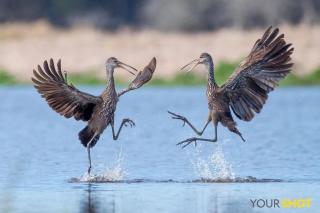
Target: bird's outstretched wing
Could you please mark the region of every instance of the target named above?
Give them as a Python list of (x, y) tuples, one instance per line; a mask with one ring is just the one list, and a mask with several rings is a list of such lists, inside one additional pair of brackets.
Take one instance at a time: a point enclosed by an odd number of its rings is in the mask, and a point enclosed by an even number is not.
[(58, 61), (57, 66), (57, 70), (53, 60), (50, 58), (50, 62), (44, 61), (43, 68), (39, 65), (37, 66), (38, 71), (34, 70), (33, 69), (34, 77), (31, 78), (35, 85), (34, 85), (43, 98), (45, 98), (51, 108), (57, 112), (61, 115), (67, 118), (73, 117), (78, 120), (88, 121), (91, 117), (94, 107), (103, 100), (99, 97), (95, 96), (82, 92), (75, 88), (72, 84), (68, 84), (66, 79), (63, 74), (61, 68), (61, 60)]
[(137, 89), (141, 87), (152, 79), (153, 74), (156, 68), (156, 59), (157, 58), (153, 57), (147, 66), (145, 66), (143, 70), (138, 73), (135, 78), (129, 85), (128, 87), (122, 90), (118, 93), (118, 97), (119, 97), (129, 91)]
[(278, 28), (273, 30), (270, 26), (263, 35), (262, 38), (256, 41), (250, 53), (234, 72), (223, 86), (222, 86), (220, 91), (229, 102), (230, 106), (237, 117), (248, 122), (254, 117), (255, 113), (259, 113), (261, 110), (268, 97), (268, 93), (278, 86), (278, 82), (286, 76), (291, 70), (293, 63), (289, 63), (291, 59), (290, 57), (294, 49), (288, 44), (285, 42), (283, 33), (280, 36)]

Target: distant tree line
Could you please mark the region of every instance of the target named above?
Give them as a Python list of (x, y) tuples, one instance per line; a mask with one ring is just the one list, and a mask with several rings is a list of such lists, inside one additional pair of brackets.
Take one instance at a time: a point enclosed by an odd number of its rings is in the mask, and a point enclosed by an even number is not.
[(143, 28), (145, 27), (166, 30), (181, 30), (185, 31), (208, 30), (231, 26), (247, 28), (272, 24), (288, 23), (297, 24), (302, 22), (315, 23), (320, 23), (320, 0), (230, 0), (226, 1), (222, 0), (0, 0), (0, 22), (17, 21), (33, 21), (39, 19), (45, 19), (55, 25), (67, 27), (75, 24), (82, 23), (91, 24), (97, 27), (107, 29), (116, 29), (124, 26), (139, 27)]

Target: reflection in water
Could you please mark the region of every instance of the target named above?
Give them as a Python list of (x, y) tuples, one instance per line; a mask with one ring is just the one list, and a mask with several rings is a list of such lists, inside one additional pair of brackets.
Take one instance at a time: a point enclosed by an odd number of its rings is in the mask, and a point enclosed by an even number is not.
[(249, 206), (247, 201), (245, 200), (236, 200), (231, 198), (231, 199), (226, 202), (222, 202), (219, 206), (218, 196), (217, 194), (213, 194), (214, 198), (207, 198), (210, 200), (208, 200), (210, 205), (208, 206), (209, 208), (204, 212), (213, 213), (235, 213), (233, 212), (242, 213), (247, 213), (254, 212), (252, 208)]
[(240, 213), (252, 213), (256, 212), (250, 205), (248, 200), (243, 199), (241, 200), (231, 200), (226, 203), (226, 207), (223, 212), (224, 213), (231, 213), (235, 212)]
[(80, 202), (80, 213), (98, 213), (102, 212), (106, 213), (125, 212), (160, 212), (182, 212), (189, 213), (193, 212), (204, 213), (212, 213), (255, 212), (255, 210), (251, 207), (247, 198), (236, 198), (232, 192), (225, 193), (225, 187), (219, 187), (209, 188), (205, 187), (196, 190), (182, 187), (177, 191), (171, 189), (174, 185), (163, 185), (163, 190), (153, 188), (153, 186), (148, 187), (141, 191), (135, 189), (131, 189), (127, 191), (122, 191), (120, 197), (125, 199), (124, 200), (116, 198), (117, 191), (112, 186), (107, 190), (101, 190), (101, 184), (92, 184), (83, 185), (86, 187), (83, 198)]
[(209, 212), (215, 213), (219, 213), (218, 208), (218, 199), (216, 194), (214, 197), (214, 201), (213, 204), (214, 202), (212, 209), (213, 210)]
[(224, 188), (214, 189), (209, 189), (205, 188), (195, 193), (195, 197), (193, 198), (197, 204), (196, 212), (203, 213), (201, 212), (208, 213), (235, 213), (233, 212), (242, 213), (251, 213), (256, 212), (251, 206), (249, 202), (249, 199), (244, 197), (235, 197), (232, 192), (230, 193), (225, 194), (224, 192)]
[(90, 184), (88, 184), (88, 188), (89, 189), (85, 190), (85, 199), (82, 200), (80, 204), (80, 212), (83, 213), (94, 213), (98, 212), (99, 204), (98, 200), (93, 197), (92, 199), (92, 185)]
[(100, 197), (98, 193), (95, 189), (94, 185), (89, 183), (88, 187), (85, 191), (83, 200), (81, 200), (80, 207), (80, 212), (83, 213), (96, 213), (100, 212), (113, 213), (115, 212), (115, 204), (114, 193), (110, 196), (105, 196), (105, 194), (103, 194), (103, 198), (107, 198), (106, 202), (102, 202), (102, 196)]

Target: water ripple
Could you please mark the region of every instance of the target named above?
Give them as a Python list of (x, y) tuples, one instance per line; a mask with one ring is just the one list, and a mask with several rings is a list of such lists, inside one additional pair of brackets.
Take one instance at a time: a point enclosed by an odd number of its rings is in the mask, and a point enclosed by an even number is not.
[(147, 179), (142, 179), (122, 180), (118, 180), (104, 179), (100, 177), (94, 176), (90, 176), (92, 177), (88, 179), (78, 178), (72, 178), (67, 182), (72, 183), (128, 183), (126, 184), (135, 183), (262, 183), (283, 182), (290, 182), (292, 181), (278, 179), (266, 178), (257, 178), (250, 176), (245, 177), (243, 178), (239, 177), (231, 179), (230, 178), (204, 179), (204, 178), (189, 180), (181, 180), (167, 179), (163, 180)]

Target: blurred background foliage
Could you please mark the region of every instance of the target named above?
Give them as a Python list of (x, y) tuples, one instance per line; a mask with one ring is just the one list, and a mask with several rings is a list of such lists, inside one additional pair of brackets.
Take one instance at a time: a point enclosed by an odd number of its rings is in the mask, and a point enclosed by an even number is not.
[[(187, 73), (188, 74), (180, 72), (173, 77), (175, 78), (169, 79), (163, 79), (153, 78), (149, 85), (166, 86), (186, 85), (193, 86), (206, 85), (207, 81), (207, 77), (202, 75), (198, 75), (193, 72)], [(304, 76), (300, 76), (290, 73), (285, 79), (280, 82), (280, 86), (305, 86), (320, 85), (320, 67), (318, 69)], [(238, 63), (230, 63), (222, 61), (218, 65), (215, 70), (215, 75), (216, 81), (220, 86), (223, 85), (238, 65)], [(123, 83), (122, 81), (118, 83)]]
[(16, 84), (17, 82), (14, 76), (10, 75), (9, 73), (5, 71), (0, 69), (0, 84), (8, 84), (13, 85), (11, 84)]
[[(47, 56), (58, 55), (75, 62), (69, 65), (72, 69), (68, 76), (70, 82), (82, 84), (101, 84), (105, 82), (97, 70), (100, 64), (91, 59), (107, 55), (106, 49), (114, 54), (117, 49), (122, 50), (116, 53), (123, 57), (125, 50), (130, 52), (126, 56), (130, 54), (137, 58), (145, 58), (141, 51), (136, 54), (136, 45), (129, 46), (125, 41), (136, 42), (139, 46), (150, 47), (150, 43), (163, 64), (171, 62), (173, 68), (178, 66), (172, 62), (171, 53), (174, 46), (168, 49), (160, 49), (159, 46), (167, 46), (158, 41), (166, 40), (165, 44), (169, 43), (174, 44), (180, 43), (182, 37), (190, 49), (184, 49), (192, 54), (199, 54), (199, 50), (194, 48), (189, 41), (193, 41), (198, 37), (208, 39), (201, 44), (214, 46), (215, 55), (219, 52), (231, 52), (225, 45), (217, 45), (224, 42), (209, 42), (220, 35), (215, 33), (211, 38), (203, 31), (213, 32), (222, 31), (223, 36), (235, 32), (245, 32), (234, 37), (228, 37), (229, 40), (237, 40), (240, 46), (243, 37), (249, 40), (246, 36), (247, 29), (263, 29), (268, 25), (281, 26), (287, 26), (286, 36), (289, 29), (296, 29), (300, 26), (309, 26), (304, 29), (300, 27), (300, 31), (291, 39), (295, 47), (300, 47), (300, 54), (293, 59), (296, 65), (294, 71), (303, 69), (303, 75), (296, 75), (290, 74), (280, 85), (313, 85), (320, 84), (320, 69), (316, 58), (320, 58), (320, 54), (317, 51), (317, 36), (320, 28), (316, 28), (308, 40), (303, 36), (320, 23), (320, 0), (196, 0), (54, 0), (0, 0), (0, 23), (2, 27), (0, 35), (0, 41), (2, 45), (0, 52), (0, 84), (30, 83), (30, 73), (33, 66)], [(207, 81), (204, 72), (195, 72), (187, 74), (173, 70), (169, 70), (167, 66), (160, 71), (168, 70), (162, 76), (156, 76), (149, 84), (154, 85), (203, 85)], [(233, 71), (238, 63), (237, 59), (230, 60), (221, 54), (216, 62), (216, 81), (221, 85)], [(71, 28), (75, 26), (86, 26), (93, 27), (94, 32), (89, 30), (78, 31)], [(122, 28), (145, 32), (145, 34), (130, 34)], [(175, 31), (177, 37), (167, 37), (164, 35), (173, 35), (167, 31)], [(45, 20), (47, 24), (33, 25), (39, 20)], [(74, 55), (79, 52), (84, 56), (86, 52), (90, 52), (90, 57)], [(29, 55), (24, 54), (24, 48), (29, 48)], [(20, 58), (19, 66), (15, 66), (16, 58)], [(122, 79), (118, 78), (117, 83), (127, 83)], [(27, 36), (33, 30), (38, 32)], [(311, 62), (316, 65), (305, 66)], [(78, 51), (79, 46), (83, 47), (82, 51)], [(99, 39), (96, 43), (90, 42)], [(152, 33), (147, 33), (150, 28)], [(122, 35), (130, 37), (126, 39)], [(119, 40), (113, 39), (119, 36)], [(105, 48), (99, 48), (103, 44)], [(175, 75), (169, 75), (171, 71)], [(223, 32), (225, 29), (232, 30)], [(146, 54), (153, 52), (149, 50)], [(126, 48), (122, 48), (125, 43)], [(24, 23), (21, 25), (15, 23)]]
[(133, 0), (32, 0), (0, 0), (0, 22), (17, 21), (34, 21), (38, 19), (45, 19), (57, 26), (66, 27), (81, 23), (86, 23), (104, 29), (113, 30), (125, 26), (145, 28), (143, 27), (165, 30), (181, 30), (185, 31), (210, 30), (226, 27), (234, 26), (244, 28), (250, 28), (258, 26), (275, 25), (283, 23), (297, 24), (302, 22), (315, 23), (319, 23), (320, 19), (320, 0), (229, 0), (227, 1), (221, 0)]

